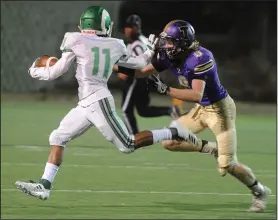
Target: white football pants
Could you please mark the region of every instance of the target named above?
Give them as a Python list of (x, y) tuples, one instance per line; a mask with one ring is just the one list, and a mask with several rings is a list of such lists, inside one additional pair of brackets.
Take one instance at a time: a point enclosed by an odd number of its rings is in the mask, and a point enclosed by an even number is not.
[(110, 143), (111, 142), (122, 152), (126, 153), (130, 153), (134, 151), (135, 140), (134, 135), (130, 135), (122, 120), (117, 114), (115, 109), (115, 105), (114, 98), (111, 96), (91, 104), (87, 107), (78, 106), (70, 111), (62, 120), (58, 128), (52, 132), (49, 138), (50, 145), (61, 146), (65, 147), (66, 144), (71, 140), (81, 135), (94, 125)]

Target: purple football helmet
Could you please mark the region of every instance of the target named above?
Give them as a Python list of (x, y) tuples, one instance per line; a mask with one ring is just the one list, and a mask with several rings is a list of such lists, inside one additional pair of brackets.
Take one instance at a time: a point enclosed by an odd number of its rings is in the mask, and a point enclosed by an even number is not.
[(177, 55), (182, 51), (187, 51), (195, 39), (195, 33), (194, 29), (191, 24), (185, 21), (181, 20), (173, 20), (166, 25), (159, 37), (159, 42), (158, 47), (160, 52), (165, 53), (166, 53), (166, 56), (170, 59), (174, 59), (176, 55)]

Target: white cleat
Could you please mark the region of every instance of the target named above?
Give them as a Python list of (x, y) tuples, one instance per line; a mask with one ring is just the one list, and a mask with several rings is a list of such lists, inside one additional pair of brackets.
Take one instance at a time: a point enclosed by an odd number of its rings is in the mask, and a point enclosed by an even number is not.
[(50, 194), (50, 190), (46, 189), (45, 189), (43, 185), (39, 183), (30, 182), (26, 182), (16, 181), (16, 183), (15, 184), (18, 189), (28, 195), (30, 195), (38, 198), (42, 200), (47, 200), (49, 198)]
[(175, 120), (171, 122), (170, 127), (172, 127), (176, 128), (178, 132), (178, 136), (183, 139), (187, 142), (193, 144), (195, 146), (199, 145), (198, 144), (198, 139), (196, 135), (190, 130), (183, 125), (182, 123), (177, 120)]
[(263, 212), (265, 210), (267, 203), (268, 199), (272, 192), (271, 191), (268, 187), (264, 186), (264, 192), (261, 194), (257, 195), (253, 194), (252, 203), (251, 207), (247, 210), (250, 212)]

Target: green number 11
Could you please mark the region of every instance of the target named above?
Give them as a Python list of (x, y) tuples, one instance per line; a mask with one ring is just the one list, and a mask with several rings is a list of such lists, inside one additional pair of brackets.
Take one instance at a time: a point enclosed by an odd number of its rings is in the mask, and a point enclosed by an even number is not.
[(105, 55), (105, 62), (104, 71), (103, 73), (99, 73), (99, 64), (100, 66), (99, 59), (100, 58), (99, 51), (99, 47), (95, 47), (91, 49), (91, 50), (94, 55), (94, 60), (93, 73), (91, 74), (96, 75), (104, 78), (108, 78), (109, 73), (110, 69), (110, 63), (111, 58), (110, 53), (110, 49), (104, 49), (102, 50), (102, 54)]

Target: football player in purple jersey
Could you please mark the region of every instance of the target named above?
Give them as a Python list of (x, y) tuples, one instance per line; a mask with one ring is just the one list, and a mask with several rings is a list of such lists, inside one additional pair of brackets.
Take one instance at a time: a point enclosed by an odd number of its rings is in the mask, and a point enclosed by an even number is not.
[[(152, 84), (158, 93), (167, 95), (188, 102), (196, 103), (194, 107), (187, 113), (181, 116), (178, 121), (195, 133), (199, 133), (208, 127), (213, 132), (216, 138), (218, 150), (218, 155), (217, 159), (219, 172), (223, 177), (228, 173), (232, 175), (250, 189), (253, 195), (252, 204), (249, 211), (256, 212), (260, 212), (265, 209), (268, 198), (271, 193), (270, 189), (259, 182), (254, 175), (251, 169), (241, 163), (237, 159), (236, 108), (234, 101), (220, 82), (218, 75), (217, 64), (211, 51), (199, 45), (199, 43), (195, 38), (195, 31), (191, 24), (182, 20), (175, 20), (168, 23), (159, 37), (155, 55), (151, 58), (153, 62), (140, 71), (146, 74), (155, 71), (159, 73), (167, 69), (171, 71), (179, 83), (185, 89), (179, 89), (167, 86), (156, 74), (152, 76)], [(185, 141), (167, 140), (161, 143), (165, 148), (171, 151), (200, 151), (200, 146), (193, 146)]]

